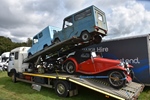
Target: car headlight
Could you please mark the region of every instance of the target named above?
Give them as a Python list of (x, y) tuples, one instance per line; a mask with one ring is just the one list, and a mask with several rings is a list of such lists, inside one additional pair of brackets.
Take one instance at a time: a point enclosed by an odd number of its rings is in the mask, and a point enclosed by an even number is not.
[(124, 63), (122, 61), (119, 65), (123, 67), (124, 67)]
[(129, 63), (127, 62), (125, 62), (125, 68), (128, 68), (129, 67)]

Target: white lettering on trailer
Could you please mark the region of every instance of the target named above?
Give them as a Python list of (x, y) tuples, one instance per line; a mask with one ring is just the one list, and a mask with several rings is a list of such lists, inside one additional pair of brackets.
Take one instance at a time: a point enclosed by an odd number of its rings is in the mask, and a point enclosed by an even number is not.
[(95, 48), (84, 48), (81, 50), (90, 51), (95, 51)]
[(109, 50), (109, 48), (107, 47), (99, 47), (93, 48), (95, 47), (91, 48), (84, 48), (81, 50), (90, 51), (103, 52), (108, 52)]
[(140, 64), (139, 59), (138, 57), (134, 59), (126, 59), (124, 58), (118, 59), (123, 62), (127, 62), (131, 64)]
[(97, 52), (108, 52), (109, 51), (108, 47), (97, 47)]

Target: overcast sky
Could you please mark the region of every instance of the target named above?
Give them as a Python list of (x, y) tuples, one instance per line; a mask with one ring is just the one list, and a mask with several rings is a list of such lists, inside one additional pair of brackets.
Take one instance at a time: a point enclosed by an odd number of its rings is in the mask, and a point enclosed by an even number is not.
[(0, 36), (3, 36), (11, 38), (13, 42), (26, 42), (28, 37), (32, 38), (32, 37), (43, 29), (47, 26), (50, 25), (62, 28), (62, 23), (64, 18), (69, 15), (80, 10), (92, 5), (94, 5), (101, 9), (101, 10), (105, 12), (107, 20), (108, 30), (108, 34), (107, 38), (115, 38), (125, 36), (129, 36), (150, 33), (150, 1), (148, 0), (0, 0)]

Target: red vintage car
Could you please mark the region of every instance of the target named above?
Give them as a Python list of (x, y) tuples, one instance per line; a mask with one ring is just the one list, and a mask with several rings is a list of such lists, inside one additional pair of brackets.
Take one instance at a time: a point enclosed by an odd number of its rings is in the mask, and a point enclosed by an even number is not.
[(70, 74), (75, 74), (73, 73), (77, 72), (88, 75), (104, 75), (108, 77), (108, 80), (111, 86), (113, 86), (115, 88), (120, 88), (124, 86), (125, 84), (126, 83), (132, 81), (133, 73), (131, 69), (134, 66), (129, 65), (128, 63), (124, 63), (119, 60), (115, 60), (109, 59), (104, 58), (99, 55), (96, 54), (96, 52), (87, 52), (79, 50), (73, 54), (68, 57), (63, 63), (64, 63), (64, 68), (66, 72)]

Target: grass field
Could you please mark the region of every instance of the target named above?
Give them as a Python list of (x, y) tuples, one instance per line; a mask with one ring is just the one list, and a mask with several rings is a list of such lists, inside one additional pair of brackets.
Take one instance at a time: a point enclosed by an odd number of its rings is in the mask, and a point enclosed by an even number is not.
[[(31, 89), (31, 84), (20, 82), (14, 83), (10, 80), (12, 79), (8, 77), (6, 72), (0, 72), (0, 100), (115, 100), (112, 98), (106, 98), (105, 95), (101, 94), (91, 90), (81, 87), (79, 87), (79, 94), (77, 96), (65, 98), (61, 97), (59, 97), (56, 95), (54, 90), (52, 89), (42, 87), (41, 91), (39, 92), (35, 90)], [(145, 87), (144, 91), (143, 91), (139, 97), (139, 100), (150, 100), (150, 87)]]

